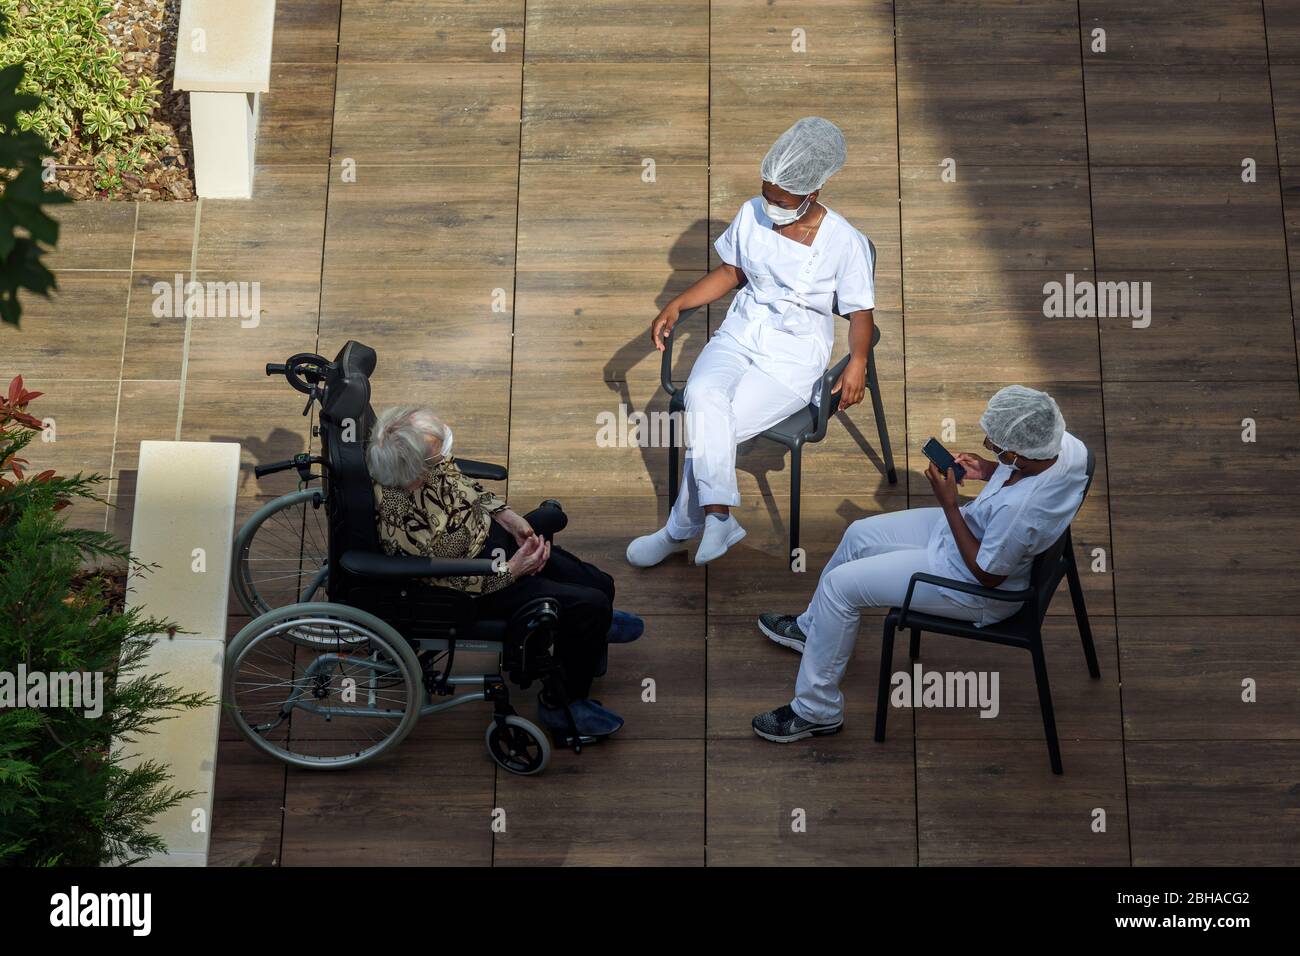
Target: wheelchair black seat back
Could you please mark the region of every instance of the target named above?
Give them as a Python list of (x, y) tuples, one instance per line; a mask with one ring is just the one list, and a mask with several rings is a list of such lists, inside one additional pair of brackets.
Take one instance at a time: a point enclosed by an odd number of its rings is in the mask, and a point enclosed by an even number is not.
[[(506, 770), (524, 775), (541, 771), (549, 759), (550, 745), (540, 728), (514, 713), (503, 672), (523, 688), (539, 679), (566, 712), (568, 732), (556, 738), (577, 750), (588, 740), (578, 735), (562, 689), (562, 673), (551, 652), (559, 622), (558, 602), (542, 597), (505, 620), (480, 619), (474, 597), (459, 589), (431, 585), (427, 579), (492, 573), (492, 561), (480, 559), (444, 560), (383, 552), (376, 518), (375, 493), (366, 462), (366, 450), (376, 417), (369, 400), (377, 353), (359, 342), (348, 341), (333, 361), (308, 352), (266, 367), (267, 375), (281, 374), (297, 390), (309, 396), (304, 416), (318, 403), (320, 453), (256, 468), (258, 477), (295, 467), (306, 486), (263, 507), (237, 534), (232, 580), (238, 597), (254, 619), (228, 644), (225, 697), (238, 728), (257, 747), (288, 764), (315, 769), (338, 769), (372, 759), (402, 740), (420, 717), (478, 700), (492, 701), (495, 713), (485, 735), (490, 756)], [(452, 674), (457, 650), (496, 653), (497, 673), (457, 676)], [(259, 563), (258, 534), (282, 543), (286, 526), (300, 543), (273, 563)], [(458, 459), (464, 474), (489, 480), (505, 479), (504, 467)], [(325, 512), (323, 543), (308, 523)], [(286, 577), (289, 586), (275, 592), (269, 579)], [(564, 526), (563, 512), (555, 502), (556, 527)]]

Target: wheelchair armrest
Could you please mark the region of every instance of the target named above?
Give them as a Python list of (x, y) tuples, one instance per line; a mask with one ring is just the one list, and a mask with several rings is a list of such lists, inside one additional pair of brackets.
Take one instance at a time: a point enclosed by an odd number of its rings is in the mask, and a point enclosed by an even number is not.
[(925, 583), (989, 599), (1010, 602), (1023, 602), (1035, 600), (1035, 593), (1032, 588), (1012, 591), (998, 589), (924, 572), (916, 572), (911, 577), (899, 620), (901, 627), (909, 611), (912, 598), (917, 583)]
[(703, 306), (698, 306), (680, 311), (678, 321), (664, 335), (664, 349), (661, 365), (661, 383), (667, 394), (671, 396), (676, 393), (677, 389), (672, 382), (672, 350), (673, 334), (677, 326), (694, 313), (700, 310)]
[(467, 477), (478, 479), (498, 481), (506, 480), (508, 476), (507, 470), (504, 466), (468, 459), (456, 458), (455, 462), (460, 471)]
[(392, 579), (439, 577), (464, 577), (494, 574), (493, 561), (486, 559), (472, 559), (450, 560), (403, 555), (392, 556), (368, 551), (350, 550), (341, 555), (341, 564), (346, 571), (365, 577)]

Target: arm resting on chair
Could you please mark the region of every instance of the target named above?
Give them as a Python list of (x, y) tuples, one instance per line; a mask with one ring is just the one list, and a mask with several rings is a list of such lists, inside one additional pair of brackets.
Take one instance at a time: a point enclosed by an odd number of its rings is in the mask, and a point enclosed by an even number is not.
[(670, 395), (675, 394), (677, 390), (672, 381), (672, 351), (673, 335), (676, 328), (684, 320), (703, 307), (698, 306), (692, 308), (684, 309), (680, 312), (677, 322), (664, 333), (663, 339), (665, 347), (662, 354), (661, 369), (661, 383), (666, 393)]
[(493, 574), (495, 569), (490, 559), (467, 559), (451, 560), (402, 555), (393, 556), (370, 552), (352, 550), (344, 553), (340, 561), (345, 570), (365, 577), (388, 578), (468, 577)]
[(925, 583), (970, 594), (988, 599), (1011, 602), (1024, 602), (1036, 599), (1033, 589), (1014, 590), (1002, 590), (924, 572), (917, 572), (911, 577), (902, 610), (901, 622), (905, 618), (909, 610), (915, 588), (918, 583)]

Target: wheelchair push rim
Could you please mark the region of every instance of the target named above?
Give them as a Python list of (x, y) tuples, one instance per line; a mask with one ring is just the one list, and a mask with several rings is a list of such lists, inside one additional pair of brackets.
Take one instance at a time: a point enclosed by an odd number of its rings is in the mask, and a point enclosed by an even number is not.
[[(365, 612), (342, 605), (304, 604), (269, 612), (240, 630), (227, 652), (224, 699), (241, 734), (262, 751), (290, 765), (311, 769), (343, 769), (371, 760), (397, 745), (413, 728), (425, 698), (421, 667), (410, 645), (386, 623)], [(307, 646), (296, 635), (306, 629), (320, 636), (330, 630), (339, 636), (334, 646), (327, 646), (322, 638)]]
[(244, 611), (254, 617), (278, 608), (325, 598), (328, 579), (328, 531), (323, 490), (309, 487), (280, 497), (258, 510), (245, 524), (235, 537), (231, 584)]

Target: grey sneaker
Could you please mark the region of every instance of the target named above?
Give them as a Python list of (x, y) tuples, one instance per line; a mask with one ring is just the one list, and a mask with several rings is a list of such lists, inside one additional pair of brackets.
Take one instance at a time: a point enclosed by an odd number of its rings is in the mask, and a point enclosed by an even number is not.
[(806, 642), (806, 637), (797, 624), (797, 616), (783, 615), (771, 612), (760, 614), (757, 621), (760, 631), (777, 644), (794, 650), (803, 654)]
[(842, 717), (832, 724), (818, 724), (807, 721), (797, 715), (790, 705), (784, 705), (771, 711), (756, 716), (752, 722), (752, 728), (757, 735), (772, 742), (787, 743), (810, 737), (836, 734), (844, 726)]

